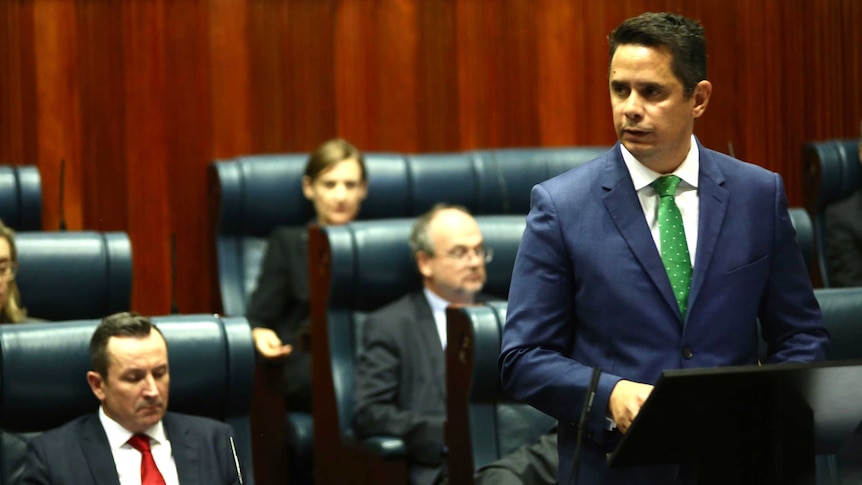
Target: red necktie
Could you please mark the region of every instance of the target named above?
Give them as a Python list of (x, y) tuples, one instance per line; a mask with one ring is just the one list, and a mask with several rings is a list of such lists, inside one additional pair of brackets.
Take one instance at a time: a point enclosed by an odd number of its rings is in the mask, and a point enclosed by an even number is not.
[(165, 485), (165, 482), (155, 463), (150, 447), (150, 438), (143, 434), (135, 434), (129, 439), (128, 443), (142, 454), (141, 469), (141, 481), (142, 485)]

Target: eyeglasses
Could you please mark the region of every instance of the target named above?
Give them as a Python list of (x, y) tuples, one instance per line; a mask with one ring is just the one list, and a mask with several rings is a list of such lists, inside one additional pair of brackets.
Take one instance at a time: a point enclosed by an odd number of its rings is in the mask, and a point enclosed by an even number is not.
[(481, 246), (475, 248), (457, 247), (443, 255), (446, 257), (459, 262), (466, 263), (474, 256), (486, 263), (490, 263), (493, 259), (493, 252), (492, 248)]
[(13, 261), (4, 264), (0, 264), (0, 280), (7, 281), (12, 281), (15, 279), (18, 269), (18, 263)]

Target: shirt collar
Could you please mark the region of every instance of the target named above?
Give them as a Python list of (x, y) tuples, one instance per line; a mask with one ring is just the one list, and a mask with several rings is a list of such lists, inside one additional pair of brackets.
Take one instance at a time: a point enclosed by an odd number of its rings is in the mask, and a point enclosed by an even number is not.
[[(650, 169), (641, 163), (621, 144), (620, 145), (622, 156), (633, 182), (635, 190), (638, 191), (647, 186), (663, 175)], [(690, 149), (682, 163), (674, 170), (673, 174), (677, 176), (685, 183), (692, 187), (697, 188), (698, 184), (699, 164), (699, 152), (696, 138), (692, 134), (691, 139)]]
[(450, 302), (436, 294), (427, 287), (424, 287), (423, 291), (428, 302), (431, 308), (432, 312), (441, 312), (445, 313), (446, 308), (450, 305)]
[[(100, 405), (98, 416), (107, 436), (110, 448), (115, 449), (125, 446), (134, 433), (130, 432), (104, 412), (104, 408)], [(164, 429), (163, 423), (161, 420), (154, 425), (142, 433), (159, 443), (163, 443), (167, 441), (166, 435)]]

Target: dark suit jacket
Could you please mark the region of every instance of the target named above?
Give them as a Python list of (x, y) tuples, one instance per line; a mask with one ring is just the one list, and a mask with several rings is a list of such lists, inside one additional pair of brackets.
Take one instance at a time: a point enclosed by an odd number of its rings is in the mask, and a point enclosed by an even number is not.
[(756, 364), (758, 356), (757, 321), (768, 344), (769, 362), (806, 361), (823, 359), (829, 341), (789, 216), (783, 183), (777, 174), (698, 146), (700, 155), (698, 244), (686, 319), (682, 317), (618, 145), (597, 159), (532, 188), (531, 209), (514, 267), (500, 361), (502, 383), (509, 393), (559, 420), (560, 481), (569, 480), (578, 422), (593, 366), (603, 370), (588, 421), (580, 471), (581, 484), (675, 484), (678, 471), (673, 467), (608, 470), (604, 453), (612, 450), (621, 434), (603, 431), (611, 390), (620, 379), (654, 384), (664, 369)]
[(298, 227), (284, 227), (275, 229), (269, 239), (257, 286), (251, 297), (246, 316), (253, 328), (263, 327), (273, 329), (283, 342), (294, 346), (294, 352), (285, 359), (273, 365), (282, 366), (284, 375), (283, 385), (290, 409), (297, 411), (311, 411), (311, 380), (310, 355), (304, 344), (304, 337), (308, 335), (310, 313), (308, 271), (308, 240), (307, 227)]
[[(404, 440), (411, 459), (410, 475), (412, 483), (432, 483), (439, 473), (443, 458), (445, 409), (445, 357), (431, 309), (422, 291), (409, 294), (370, 314), (363, 327), (363, 351), (358, 358), (354, 386), (354, 429), (360, 437), (379, 435), (397, 436)], [(476, 301), (487, 301), (490, 297), (478, 296)]]
[[(43, 433), (29, 443), (26, 467), (22, 485), (119, 485), (119, 480), (106, 435), (96, 413), (82, 416), (56, 429)], [(206, 418), (168, 412), (163, 419), (166, 435), (170, 441), (180, 483), (186, 485), (240, 484), (230, 442), (231, 431), (228, 425)]]
[(827, 248), (828, 262), (830, 270), (830, 287), (847, 287), (862, 286), (862, 188), (847, 198), (834, 204), (826, 209), (827, 235), (828, 246)]

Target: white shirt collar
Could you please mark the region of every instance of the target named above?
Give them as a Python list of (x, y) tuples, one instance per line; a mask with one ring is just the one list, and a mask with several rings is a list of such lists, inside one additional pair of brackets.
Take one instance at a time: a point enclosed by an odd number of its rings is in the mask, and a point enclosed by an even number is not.
[[(134, 433), (126, 429), (121, 425), (110, 417), (104, 412), (104, 408), (100, 405), (99, 410), (99, 419), (107, 436), (110, 448), (115, 449), (125, 446), (130, 447), (127, 443)], [(167, 440), (162, 420), (143, 432), (158, 443), (165, 443)]]
[[(639, 191), (650, 184), (662, 175), (652, 170), (641, 163), (620, 143), (621, 152), (623, 159), (630, 174), (636, 191)], [(690, 149), (682, 163), (674, 170), (673, 174), (679, 177), (683, 182), (692, 187), (697, 188), (698, 184), (699, 166), (699, 152), (696, 138), (692, 134), (691, 139)]]

